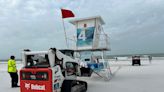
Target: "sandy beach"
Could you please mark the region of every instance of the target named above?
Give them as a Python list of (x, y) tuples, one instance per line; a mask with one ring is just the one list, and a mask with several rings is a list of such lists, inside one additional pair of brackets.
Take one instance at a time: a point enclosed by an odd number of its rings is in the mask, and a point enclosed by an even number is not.
[[(116, 62), (117, 61), (110, 61), (110, 64), (112, 72), (113, 75), (109, 81), (105, 81), (105, 80), (95, 75), (89, 78), (78, 78), (88, 82), (88, 91), (86, 92), (163, 92), (164, 88), (163, 86), (164, 84), (164, 61), (163, 59), (154, 59), (151, 64), (150, 64), (148, 60), (143, 59), (141, 62), (141, 66), (132, 66), (130, 60), (124, 61), (126, 60), (122, 61), (120, 60)], [(7, 66), (7, 64), (5, 63), (1, 63), (0, 66), (0, 82), (2, 83), (0, 86), (1, 91), (12, 92), (20, 92), (19, 88), (11, 88), (10, 85), (10, 77), (8, 73), (6, 72)], [(20, 69), (22, 65), (21, 63), (17, 63), (18, 70), (19, 69)]]

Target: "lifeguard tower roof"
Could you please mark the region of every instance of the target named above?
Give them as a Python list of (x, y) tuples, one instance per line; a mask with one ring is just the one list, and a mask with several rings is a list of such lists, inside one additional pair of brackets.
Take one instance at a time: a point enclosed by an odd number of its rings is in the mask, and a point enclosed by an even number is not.
[(76, 22), (81, 21), (83, 21), (93, 19), (98, 19), (103, 26), (105, 23), (103, 19), (102, 20), (101, 16), (91, 16), (93, 17), (80, 18), (74, 19), (70, 21), (69, 22), (74, 25), (76, 25)]

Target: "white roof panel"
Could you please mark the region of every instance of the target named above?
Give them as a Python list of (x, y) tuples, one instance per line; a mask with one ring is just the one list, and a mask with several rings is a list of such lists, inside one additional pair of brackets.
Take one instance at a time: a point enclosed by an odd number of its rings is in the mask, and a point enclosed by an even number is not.
[(99, 20), (100, 20), (100, 21), (102, 25), (105, 24), (105, 23), (101, 16), (92, 16), (94, 17), (81, 18), (74, 19), (70, 21), (69, 22), (74, 25), (77, 23), (75, 22), (83, 21), (84, 20), (95, 19), (95, 18)]

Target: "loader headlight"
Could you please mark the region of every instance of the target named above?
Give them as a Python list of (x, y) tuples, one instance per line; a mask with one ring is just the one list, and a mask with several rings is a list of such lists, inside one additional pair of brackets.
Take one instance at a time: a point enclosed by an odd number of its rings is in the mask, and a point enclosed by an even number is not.
[(37, 80), (48, 80), (48, 73), (46, 72), (38, 72), (36, 73), (37, 77), (36, 75)]

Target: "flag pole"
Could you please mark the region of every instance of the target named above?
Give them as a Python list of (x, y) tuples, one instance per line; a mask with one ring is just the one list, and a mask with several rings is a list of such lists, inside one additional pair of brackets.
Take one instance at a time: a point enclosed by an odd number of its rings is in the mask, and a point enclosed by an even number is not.
[(65, 37), (66, 46), (68, 49), (68, 44), (66, 31), (65, 28), (64, 19), (62, 17), (62, 22), (64, 31)]
[(66, 33), (65, 27), (64, 18), (74, 17), (74, 13), (73, 15), (72, 11), (65, 9), (60, 8), (61, 10), (62, 16), (62, 20), (64, 31), (66, 44), (67, 48), (68, 48), (67, 34)]

